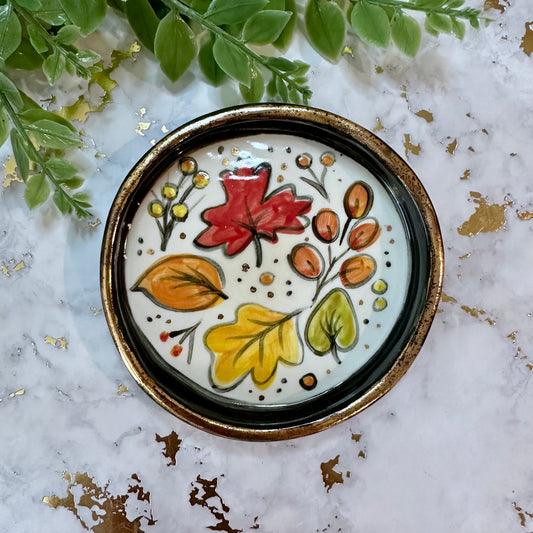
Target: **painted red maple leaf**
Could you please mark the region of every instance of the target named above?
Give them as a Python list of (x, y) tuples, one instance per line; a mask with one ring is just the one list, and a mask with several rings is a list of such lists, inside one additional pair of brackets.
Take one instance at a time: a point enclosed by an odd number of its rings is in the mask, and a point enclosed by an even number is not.
[(311, 207), (311, 200), (306, 197), (297, 197), (294, 188), (290, 185), (278, 188), (265, 197), (272, 170), (270, 164), (265, 162), (254, 168), (239, 168), (234, 172), (226, 171), (221, 174), (222, 182), (226, 195), (226, 203), (207, 209), (202, 214), (202, 219), (210, 226), (199, 234), (195, 240), (196, 245), (207, 248), (226, 245), (225, 251), (229, 257), (242, 252), (252, 241), (255, 246), (257, 260), (256, 265), (261, 267), (262, 257), (261, 239), (274, 243), (278, 240), (278, 233), (286, 233), (293, 234), (302, 233), (308, 222), (305, 216), (303, 222), (298, 217), (308, 212)]

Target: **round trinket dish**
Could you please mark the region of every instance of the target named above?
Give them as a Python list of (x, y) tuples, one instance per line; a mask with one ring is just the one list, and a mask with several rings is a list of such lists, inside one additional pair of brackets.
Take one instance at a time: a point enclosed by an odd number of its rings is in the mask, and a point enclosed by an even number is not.
[(104, 236), (101, 263), (101, 288), (106, 319), (123, 361), (136, 381), (161, 406), (193, 425), (224, 436), (252, 440), (273, 440), (297, 437), (323, 430), (360, 412), (390, 390), (412, 364), (428, 332), (439, 302), (443, 271), (442, 241), (435, 213), (424, 188), (411, 169), (390, 147), (364, 128), (326, 111), (301, 106), (262, 104), (225, 110), (200, 118), (173, 131), (141, 158), (122, 183), (110, 210)]

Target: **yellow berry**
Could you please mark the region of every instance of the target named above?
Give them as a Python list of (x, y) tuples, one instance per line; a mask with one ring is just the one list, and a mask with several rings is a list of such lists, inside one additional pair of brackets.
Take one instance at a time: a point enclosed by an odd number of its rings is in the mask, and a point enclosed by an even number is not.
[(190, 157), (186, 157), (182, 159), (181, 158), (180, 165), (181, 171), (186, 175), (193, 174), (197, 169), (197, 164), (196, 160)]
[(188, 212), (187, 206), (183, 204), (177, 204), (172, 207), (172, 214), (174, 218), (179, 219), (184, 219)]
[(195, 175), (193, 179), (193, 183), (196, 188), (201, 189), (205, 188), (208, 184), (210, 179), (208, 174), (202, 171), (200, 171)]
[(178, 193), (177, 186), (171, 183), (167, 183), (163, 186), (162, 191), (162, 193), (163, 197), (167, 199), (172, 200), (176, 197)]
[(152, 217), (157, 218), (161, 217), (163, 213), (163, 207), (160, 201), (156, 200), (157, 201), (153, 201), (149, 204), (148, 211), (149, 213)]

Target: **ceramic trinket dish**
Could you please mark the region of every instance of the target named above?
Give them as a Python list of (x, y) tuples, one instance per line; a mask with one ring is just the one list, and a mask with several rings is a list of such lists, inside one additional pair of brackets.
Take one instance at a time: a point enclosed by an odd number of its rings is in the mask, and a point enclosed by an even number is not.
[(336, 115), (309, 107), (265, 104), (225, 110), (193, 121), (169, 134), (137, 163), (122, 185), (111, 208), (104, 236), (101, 267), (101, 286), (105, 313), (114, 341), (130, 373), (151, 397), (172, 413), (196, 426), (226, 436), (254, 440), (272, 440), (296, 437), (322, 430), (359, 412), (387, 392), (406, 371), (420, 349), (437, 308), (443, 275), (443, 248), (438, 223), (429, 198), (414, 173), (400, 157), (369, 131)]

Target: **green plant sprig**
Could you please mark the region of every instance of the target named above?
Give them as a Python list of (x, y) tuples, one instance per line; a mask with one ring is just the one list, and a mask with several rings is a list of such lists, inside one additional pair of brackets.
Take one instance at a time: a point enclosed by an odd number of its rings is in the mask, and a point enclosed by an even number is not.
[[(6, 123), (6, 113), (12, 125), (10, 133), (11, 141), (18, 172), (26, 184), (24, 198), (31, 210), (47, 201), (51, 192), (49, 181), (53, 188), (53, 201), (63, 214), (74, 212), (78, 218), (92, 217), (87, 194), (82, 192), (71, 192), (83, 185), (83, 179), (77, 175), (77, 168), (63, 158), (52, 155), (52, 150), (60, 150), (64, 148), (81, 148), (82, 141), (64, 119), (42, 109), (27, 97), (24, 99), (11, 81), (5, 75), (0, 73), (0, 105), (2, 126), (0, 133), (3, 142), (7, 137), (9, 129)], [(38, 149), (32, 140), (32, 136), (42, 148)]]

